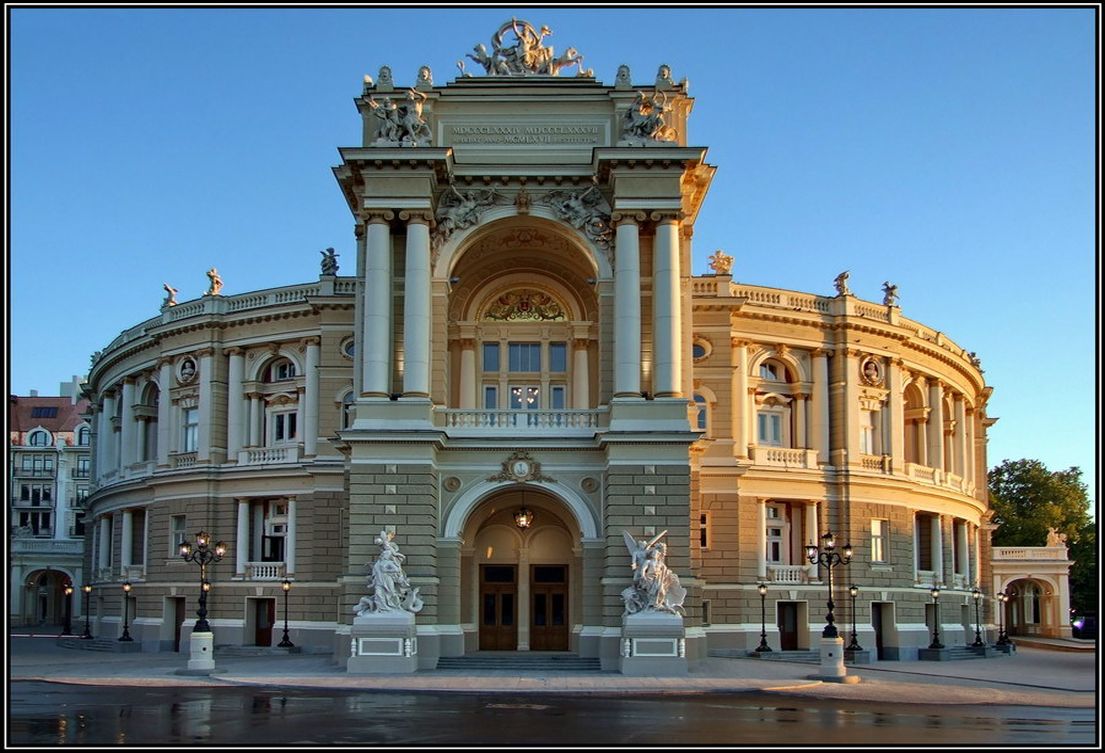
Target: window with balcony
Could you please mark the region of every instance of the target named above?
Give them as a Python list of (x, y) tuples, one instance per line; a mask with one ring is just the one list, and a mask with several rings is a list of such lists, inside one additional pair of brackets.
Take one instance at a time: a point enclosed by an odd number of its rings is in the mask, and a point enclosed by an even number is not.
[(51, 506), (53, 502), (53, 484), (37, 484), (25, 483), (21, 484), (20, 501), (35, 506)]
[(508, 369), (510, 373), (533, 372), (541, 372), (541, 342), (510, 342), (508, 346)]
[(25, 529), (29, 529), (32, 535), (37, 536), (48, 536), (52, 535), (51, 522), (52, 524), (52, 513), (48, 511), (21, 511), (18, 518), (19, 526)]
[(250, 505), (250, 545), (249, 558), (250, 562), (267, 563), (284, 562), (288, 522), (288, 509), (287, 502), (282, 500), (253, 501)]
[(888, 562), (888, 552), (889, 520), (881, 519), (873, 519), (870, 521), (871, 527), (871, 561), (874, 563), (884, 563)]
[(757, 413), (757, 424), (758, 430), (757, 434), (758, 444), (763, 445), (780, 447), (785, 446), (784, 419), (783, 412), (778, 410), (762, 410)]
[(274, 382), (294, 379), (296, 375), (296, 369), (295, 365), (290, 359), (282, 358), (272, 363), (268, 368), (265, 382)]
[(805, 419), (803, 411), (796, 411), (796, 401), (801, 395), (797, 374), (786, 362), (779, 358), (769, 358), (760, 364), (756, 372), (758, 378), (753, 379), (755, 392), (752, 406), (756, 416), (756, 444), (770, 448), (794, 448), (798, 428), (794, 422)]
[(181, 452), (195, 452), (198, 448), (198, 435), (199, 413), (198, 408), (190, 407), (182, 410), (182, 429)]
[(273, 412), (270, 417), (270, 425), (271, 433), (269, 439), (270, 446), (293, 444), (297, 441), (297, 413), (293, 411), (284, 411), (282, 412)]

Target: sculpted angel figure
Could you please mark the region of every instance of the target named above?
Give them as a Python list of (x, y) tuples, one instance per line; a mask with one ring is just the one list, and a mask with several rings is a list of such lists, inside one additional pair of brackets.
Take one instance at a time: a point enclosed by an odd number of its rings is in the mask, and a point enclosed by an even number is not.
[(846, 270), (837, 276), (834, 281), (834, 285), (838, 296), (852, 295), (848, 286), (847, 281), (849, 277), (849, 271)]
[(211, 296), (220, 295), (221, 288), (223, 287), (223, 282), (215, 267), (213, 267), (206, 273), (210, 281), (210, 286), (208, 290), (205, 294)]
[(435, 217), (437, 224), (435, 235), (435, 242), (441, 244), (455, 231), (469, 227), (477, 223), (480, 215), (487, 207), (496, 203), (500, 194), (493, 189), (471, 190), (463, 193), (456, 189), (455, 185), (450, 183), (448, 189), (442, 194)]
[(395, 611), (405, 611), (416, 613), (422, 609), (423, 605), (418, 588), (412, 588), (402, 568), (405, 557), (393, 542), (394, 533), (383, 530), (374, 540), (380, 547), (380, 552), (373, 566), (367, 582), (373, 593), (361, 598), (354, 611), (359, 616), (371, 613)]
[(895, 306), (898, 304), (898, 286), (890, 284), (888, 281), (884, 281), (883, 286), (884, 296), (883, 303), (884, 305)]
[(667, 533), (666, 529), (648, 541), (634, 539), (628, 532), (623, 530), (623, 536), (630, 555), (633, 574), (633, 585), (623, 590), (622, 595), (627, 615), (643, 611), (658, 611), (684, 615), (683, 605), (687, 591), (680, 585), (678, 576), (666, 566), (666, 544), (660, 541)]
[(177, 300), (176, 296), (179, 291), (171, 286), (167, 283), (163, 283), (163, 287), (167, 293), (167, 296), (162, 306), (173, 306), (177, 305)]

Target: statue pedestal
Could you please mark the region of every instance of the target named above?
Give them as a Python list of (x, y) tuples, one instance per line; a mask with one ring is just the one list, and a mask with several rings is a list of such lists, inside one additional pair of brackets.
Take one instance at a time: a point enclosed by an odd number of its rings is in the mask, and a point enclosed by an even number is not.
[(820, 673), (808, 677), (826, 682), (833, 682), (849, 684), (855, 684), (861, 680), (858, 676), (847, 674), (844, 664), (844, 642), (842, 637), (830, 638), (822, 637), (820, 641)]
[(190, 656), (187, 666), (188, 671), (209, 672), (215, 669), (213, 649), (213, 632), (193, 632), (190, 637)]
[(623, 617), (620, 670), (624, 675), (683, 676), (688, 675), (688, 666), (685, 649), (685, 629), (681, 615), (666, 612), (645, 611)]
[(417, 641), (414, 614), (406, 611), (394, 611), (369, 614), (356, 617), (351, 630), (351, 652), (347, 664), (347, 673), (354, 674), (397, 673), (414, 673), (417, 669)]

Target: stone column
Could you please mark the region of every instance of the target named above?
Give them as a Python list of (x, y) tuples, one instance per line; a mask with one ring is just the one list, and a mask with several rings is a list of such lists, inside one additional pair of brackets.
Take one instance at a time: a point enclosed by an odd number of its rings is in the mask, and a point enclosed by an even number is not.
[(861, 454), (860, 431), (860, 410), (858, 389), (859, 385), (859, 358), (863, 355), (860, 351), (845, 349), (838, 354), (843, 356), (843, 396), (844, 402), (843, 409), (840, 414), (844, 419), (845, 444), (847, 463), (858, 462)]
[(750, 413), (748, 359), (748, 342), (732, 337), (730, 359), (732, 368), (731, 385), (732, 396), (730, 401), (731, 419), (731, 429), (737, 458), (747, 459), (750, 441), (748, 430)]
[(653, 335), (653, 392), (656, 397), (678, 397), (682, 395), (681, 309), (679, 249), (679, 219), (664, 213), (653, 213), (652, 217), (657, 223), (653, 246), (653, 303), (652, 307)]
[(285, 541), (285, 570), (287, 576), (293, 576), (296, 571), (297, 525), (297, 501), (295, 497), (289, 497), (287, 501), (287, 525)]
[(966, 465), (964, 473), (967, 483), (977, 487), (976, 470), (976, 452), (975, 419), (976, 415), (974, 411), (968, 411), (966, 414), (966, 442), (967, 446), (965, 451)]
[(120, 468), (127, 468), (137, 461), (134, 452), (136, 446), (135, 433), (137, 426), (134, 413), (135, 393), (135, 384), (132, 378), (128, 378), (123, 381), (122, 397), (121, 438)]
[(317, 454), (317, 442), (319, 434), (319, 408), (320, 400), (319, 377), (320, 344), (318, 338), (307, 338), (306, 343), (306, 364), (304, 406), (304, 455), (313, 456)]
[(249, 431), (248, 447), (255, 448), (261, 446), (262, 415), (261, 406), (261, 395), (258, 393), (252, 393), (248, 396), (250, 400)]
[(356, 347), (363, 368), (362, 395), (387, 398), (390, 394), (392, 342), (390, 332), (392, 289), (390, 221), (395, 215), (389, 211), (370, 213), (365, 220), (367, 227), (364, 303), (364, 329), (362, 338)]
[(133, 564), (133, 510), (127, 509), (122, 511), (121, 540), (121, 572), (125, 573), (125, 569)]
[(429, 214), (420, 212), (401, 212), (400, 218), (407, 221), (404, 288), (404, 356), (403, 397), (429, 398), (430, 336), (431, 308)]
[(900, 361), (892, 358), (886, 366), (886, 385), (888, 392), (888, 425), (885, 437), (886, 444), (885, 451), (891, 458), (892, 467), (895, 472), (901, 472), (905, 459), (905, 437), (904, 396), (901, 377)]
[(103, 399), (102, 434), (101, 456), (104, 460), (101, 476), (117, 468), (117, 458), (114, 453), (114, 434), (113, 423), (116, 407), (116, 398), (114, 392), (106, 392)]
[(804, 545), (819, 545), (819, 537), (817, 507), (817, 503), (810, 501), (805, 506), (805, 524), (806, 532)]
[(757, 575), (762, 581), (767, 578), (766, 546), (766, 499), (757, 499), (757, 513), (758, 529), (756, 537)]
[(966, 417), (965, 402), (962, 395), (957, 394), (954, 398), (955, 424), (954, 436), (955, 460), (955, 473), (966, 480), (967, 474), (967, 458), (968, 452), (966, 438)]
[(944, 470), (944, 423), (942, 393), (942, 387), (938, 380), (932, 379), (929, 383), (929, 397), (930, 411), (928, 417), (926, 433), (927, 437), (928, 465), (937, 469)]
[(639, 228), (636, 222), (644, 216), (622, 214), (616, 221), (614, 332), (615, 358), (615, 372), (614, 397), (640, 397), (641, 347), (641, 320)]
[(227, 442), (227, 450), (228, 460), (236, 462), (238, 453), (243, 447), (244, 409), (243, 384), (244, 364), (244, 356), (241, 348), (232, 348), (227, 351), (229, 356), (228, 373), (228, 394), (227, 413), (228, 419)]
[(158, 408), (158, 431), (157, 464), (161, 466), (168, 466), (171, 440), (172, 408), (171, 392), (172, 374), (172, 362), (168, 359), (162, 359), (159, 363), (159, 375), (158, 382), (160, 390)]
[(235, 552), (235, 577), (243, 577), (247, 566), (249, 551), (249, 501), (238, 499), (237, 504), (237, 518)]
[(111, 536), (111, 519), (109, 515), (104, 515), (99, 518), (99, 540), (97, 549), (98, 559), (98, 569), (103, 570), (109, 567), (110, 558)]
[(795, 395), (794, 420), (796, 436), (795, 437), (795, 447), (800, 448), (807, 448), (807, 424), (806, 395), (800, 393)]
[(572, 379), (572, 406), (576, 409), (585, 410), (590, 408), (589, 387), (588, 347), (589, 343), (586, 338), (577, 338), (572, 340), (573, 354)]
[(931, 557), (935, 582), (943, 582), (944, 578), (943, 564), (943, 540), (942, 515), (934, 515), (931, 519)]
[[(354, 333), (362, 333), (366, 331), (364, 318), (366, 310), (365, 300), (366, 296), (366, 229), (364, 224), (357, 222), (354, 227), (354, 231), (357, 247), (356, 276), (357, 280), (354, 298)], [(362, 394), (363, 367), (356, 367), (357, 362), (363, 363), (363, 356), (359, 349), (363, 349), (363, 337), (359, 334), (354, 335), (353, 370), (353, 399)]]
[(476, 384), (477, 380), (476, 351), (476, 343), (474, 338), (463, 338), (458, 342), (461, 348), (459, 374), (459, 408), (464, 409), (476, 409)]
[(198, 366), (199, 374), (198, 433), (197, 462), (209, 459), (213, 433), (212, 410), (213, 350), (208, 349), (198, 352), (199, 362)]
[(813, 417), (812, 436), (814, 447), (817, 451), (817, 458), (819, 463), (830, 463), (829, 451), (830, 447), (830, 407), (828, 397), (829, 376), (828, 371), (828, 358), (829, 352), (823, 349), (819, 349), (812, 352), (813, 364), (813, 382), (811, 400)]
[(955, 564), (955, 570), (969, 579), (970, 569), (970, 560), (968, 546), (967, 521), (961, 521), (957, 527), (953, 521), (953, 527), (956, 532), (958, 560)]

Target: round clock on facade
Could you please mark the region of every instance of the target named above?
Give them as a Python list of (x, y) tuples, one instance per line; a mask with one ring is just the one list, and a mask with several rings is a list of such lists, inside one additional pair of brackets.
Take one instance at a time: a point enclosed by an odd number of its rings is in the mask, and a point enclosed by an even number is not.
[(515, 459), (511, 465), (511, 469), (514, 475), (519, 478), (523, 478), (529, 476), (531, 469), (531, 465), (529, 461), (524, 459)]

